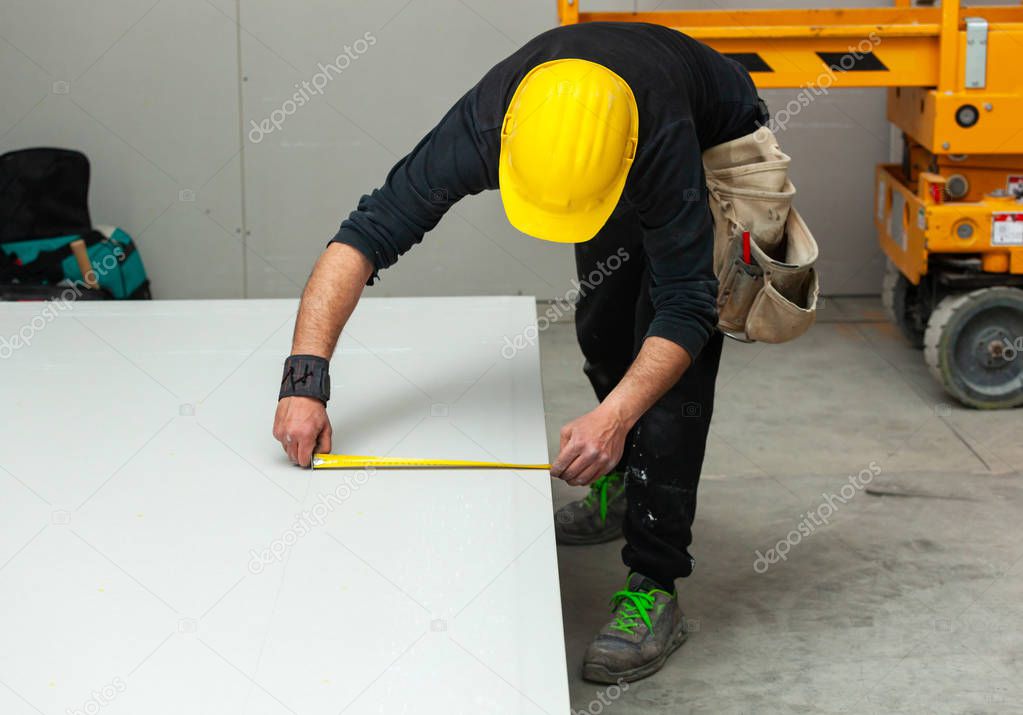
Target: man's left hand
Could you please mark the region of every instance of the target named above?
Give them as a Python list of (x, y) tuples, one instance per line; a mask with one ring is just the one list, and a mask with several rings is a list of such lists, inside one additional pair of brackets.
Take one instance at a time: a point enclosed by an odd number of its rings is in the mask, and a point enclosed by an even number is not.
[(568, 423), (561, 429), (559, 454), (551, 467), (551, 475), (575, 486), (585, 486), (612, 470), (621, 458), (629, 428), (618, 414), (602, 404), (592, 411)]

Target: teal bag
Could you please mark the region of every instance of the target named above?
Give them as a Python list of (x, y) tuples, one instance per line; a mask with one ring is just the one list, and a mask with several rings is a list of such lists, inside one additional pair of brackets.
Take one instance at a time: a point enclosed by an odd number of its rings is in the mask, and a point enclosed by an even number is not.
[(55, 286), (67, 281), (78, 286), (85, 282), (77, 261), (70, 248), (71, 243), (79, 239), (84, 240), (94, 276), (101, 290), (114, 299), (151, 299), (148, 278), (140, 255), (131, 237), (120, 228), (102, 226), (84, 234), (10, 241), (0, 244), (0, 250), (8, 257), (6, 270), (0, 268), (0, 274), (6, 272), (20, 283)]

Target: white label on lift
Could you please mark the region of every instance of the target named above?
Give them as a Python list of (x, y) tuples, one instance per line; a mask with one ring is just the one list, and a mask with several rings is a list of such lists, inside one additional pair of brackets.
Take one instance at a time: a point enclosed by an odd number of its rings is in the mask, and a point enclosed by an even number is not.
[(1023, 213), (1001, 212), (992, 214), (992, 222), (991, 241), (992, 245), (1008, 245), (1012, 246), (1023, 245)]
[(917, 215), (917, 225), (920, 230), (927, 230), (927, 222), (925, 209), (923, 207), (919, 207)]
[(891, 238), (903, 251), (907, 250), (907, 232), (905, 210), (905, 199), (903, 195), (900, 191), (891, 191), (891, 208), (888, 218), (887, 227), (888, 233)]
[(1018, 199), (1023, 198), (1023, 175), (1009, 175), (1007, 178), (1007, 191), (1011, 197), (1012, 196)]

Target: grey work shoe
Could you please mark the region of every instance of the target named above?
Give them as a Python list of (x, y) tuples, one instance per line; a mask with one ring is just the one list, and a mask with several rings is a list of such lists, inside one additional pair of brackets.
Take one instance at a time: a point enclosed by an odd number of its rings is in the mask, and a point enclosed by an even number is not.
[(613, 472), (598, 479), (591, 484), (589, 493), (584, 499), (570, 503), (557, 511), (555, 515), (555, 530), (557, 543), (567, 545), (585, 545), (603, 543), (620, 538), (626, 510), (625, 479), (623, 473)]
[(613, 616), (609, 623), (600, 631), (587, 650), (583, 664), (583, 679), (600, 683), (616, 683), (619, 679), (630, 682), (649, 676), (659, 670), (667, 659), (687, 638), (683, 615), (678, 605), (676, 595), (660, 589), (650, 580), (634, 572), (629, 577), (626, 588), (614, 594), (611, 601)]

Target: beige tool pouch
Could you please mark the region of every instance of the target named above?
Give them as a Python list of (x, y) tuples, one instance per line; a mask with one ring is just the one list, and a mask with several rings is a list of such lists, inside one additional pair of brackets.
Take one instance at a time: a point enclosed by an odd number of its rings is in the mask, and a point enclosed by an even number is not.
[(791, 204), (796, 191), (786, 173), (791, 159), (782, 152), (772, 131), (762, 127), (752, 134), (714, 147), (702, 154), (714, 223), (714, 269), (719, 282), (718, 309), (720, 330), (739, 340), (778, 343), (794, 339), (808, 330), (814, 321), (819, 288), (814, 264), (818, 254), (818, 247), (805, 223)]

